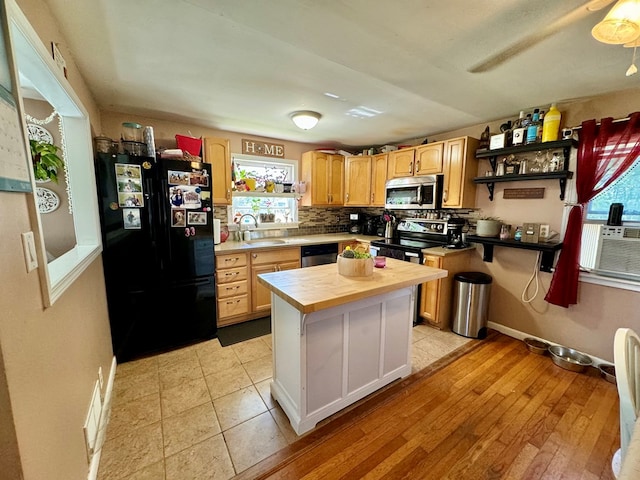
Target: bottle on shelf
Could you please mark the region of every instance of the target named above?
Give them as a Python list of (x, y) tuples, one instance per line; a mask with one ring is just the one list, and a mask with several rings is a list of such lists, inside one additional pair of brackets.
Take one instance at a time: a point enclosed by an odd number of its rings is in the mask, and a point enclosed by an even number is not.
[(542, 138), (544, 127), (544, 123), (545, 113), (544, 111), (540, 111), (539, 118), (539, 127), (537, 133), (536, 143), (538, 143), (542, 142)]
[(512, 128), (511, 143), (513, 146), (523, 144), (526, 128), (527, 127), (523, 124), (525, 120), (525, 116), (524, 111), (520, 111), (519, 117), (514, 123)]
[(554, 141), (558, 140), (559, 129), (561, 118), (561, 113), (557, 108), (555, 103), (552, 103), (550, 108), (545, 117), (545, 125), (543, 131), (542, 138), (542, 142), (547, 142)]
[(535, 109), (533, 115), (531, 123), (527, 126), (526, 137), (526, 144), (531, 144), (536, 142), (538, 134), (538, 130), (540, 125), (539, 120), (539, 109)]

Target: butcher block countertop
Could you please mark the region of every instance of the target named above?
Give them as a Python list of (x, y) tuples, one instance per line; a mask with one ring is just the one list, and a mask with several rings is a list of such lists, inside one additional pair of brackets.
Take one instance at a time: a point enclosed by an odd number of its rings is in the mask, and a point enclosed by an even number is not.
[(374, 268), (373, 275), (366, 277), (347, 277), (340, 275), (336, 264), (321, 265), (313, 267), (268, 273), (258, 275), (258, 282), (283, 299), (303, 313), (308, 313), (348, 303), (437, 279), (446, 277), (448, 271), (388, 258), (386, 262), (386, 267), (381, 269)]

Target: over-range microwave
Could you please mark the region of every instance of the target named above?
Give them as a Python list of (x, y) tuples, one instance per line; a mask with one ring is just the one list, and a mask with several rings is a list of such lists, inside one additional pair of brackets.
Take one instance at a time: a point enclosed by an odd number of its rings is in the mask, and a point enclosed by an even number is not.
[(425, 175), (392, 179), (386, 182), (386, 195), (385, 208), (390, 209), (412, 210), (421, 209), (439, 209), (441, 206), (443, 182), (443, 175)]

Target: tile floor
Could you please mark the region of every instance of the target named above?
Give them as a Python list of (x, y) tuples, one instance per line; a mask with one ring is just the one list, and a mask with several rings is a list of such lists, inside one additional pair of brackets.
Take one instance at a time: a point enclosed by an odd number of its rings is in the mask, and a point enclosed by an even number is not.
[[(269, 394), (269, 384), (272, 376), (271, 355), (271, 336), (267, 335), (223, 348), (216, 339), (171, 352), (119, 365), (114, 384), (112, 408), (99, 468), (98, 480), (192, 480), (227, 479), (255, 464), (299, 438), (292, 429), (286, 416)], [(442, 332), (424, 325), (418, 325), (413, 330), (412, 364), (414, 373), (471, 340), (448, 332)]]

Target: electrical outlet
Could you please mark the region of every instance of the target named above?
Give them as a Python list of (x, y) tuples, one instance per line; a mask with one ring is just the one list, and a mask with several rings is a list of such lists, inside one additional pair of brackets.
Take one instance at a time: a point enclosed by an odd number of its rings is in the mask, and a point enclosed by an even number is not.
[(98, 376), (100, 388), (101, 392), (102, 391), (104, 386), (104, 380), (103, 376), (102, 367), (100, 366), (98, 370)]
[(542, 239), (546, 239), (549, 237), (550, 227), (548, 224), (541, 224), (540, 227), (539, 237)]

